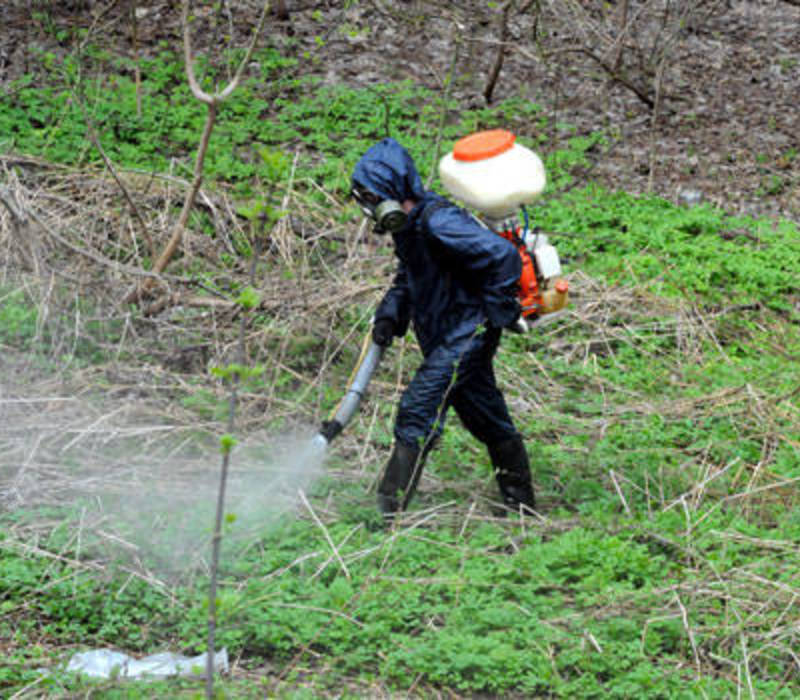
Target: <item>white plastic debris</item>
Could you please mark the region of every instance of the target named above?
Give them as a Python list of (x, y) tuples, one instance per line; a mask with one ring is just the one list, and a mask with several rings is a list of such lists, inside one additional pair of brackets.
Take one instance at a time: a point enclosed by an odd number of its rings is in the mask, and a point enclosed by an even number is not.
[[(205, 673), (207, 656), (205, 652), (197, 657), (187, 657), (167, 652), (154, 654), (140, 659), (136, 659), (126, 654), (109, 649), (100, 649), (74, 654), (68, 663), (67, 671), (76, 671), (95, 678), (162, 678), (176, 676), (188, 677), (195, 676), (202, 677)], [(227, 673), (229, 669), (227, 649), (222, 649), (214, 655), (214, 670), (221, 673)]]
[(678, 192), (678, 197), (680, 202), (690, 207), (696, 206), (704, 201), (704, 196), (701, 191), (694, 189), (680, 189)]

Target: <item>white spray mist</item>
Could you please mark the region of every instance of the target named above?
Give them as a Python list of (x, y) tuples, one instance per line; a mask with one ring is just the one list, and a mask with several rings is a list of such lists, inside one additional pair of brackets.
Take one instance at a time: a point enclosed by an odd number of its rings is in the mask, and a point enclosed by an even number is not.
[[(175, 452), (155, 469), (141, 469), (136, 487), (123, 494), (104, 495), (101, 511), (122, 540), (133, 542), (137, 547), (142, 565), (156, 568), (162, 575), (177, 574), (193, 570), (204, 563), (208, 555), (219, 483), (220, 452), (207, 444), (198, 451), (194, 445), (190, 454)], [(226, 490), (223, 562), (260, 537), (283, 514), (296, 508), (299, 490), (308, 491), (322, 473), (324, 454), (309, 449), (310, 436), (299, 433), (291, 435), (262, 436), (236, 448), (232, 453)]]
[[(217, 437), (183, 426), (166, 425), (126, 404), (117, 406), (65, 397), (16, 397), (0, 394), (0, 473), (0, 507), (19, 512), (54, 505), (64, 514), (73, 547), (80, 542), (80, 556), (113, 560), (149, 574), (172, 579), (204, 567), (208, 560), (219, 481), (221, 459)], [(232, 452), (226, 498), (223, 561), (228, 560), (256, 540), (282, 515), (293, 510), (299, 502), (298, 490), (308, 491), (323, 472), (324, 451), (314, 444), (312, 431), (300, 429), (277, 436), (264, 433), (247, 436)]]

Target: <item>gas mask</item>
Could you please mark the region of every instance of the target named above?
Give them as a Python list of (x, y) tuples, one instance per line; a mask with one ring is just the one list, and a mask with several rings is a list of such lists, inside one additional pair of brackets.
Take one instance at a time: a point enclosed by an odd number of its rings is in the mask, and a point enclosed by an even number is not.
[(392, 199), (383, 199), (374, 193), (358, 185), (354, 185), (351, 194), (359, 205), (366, 216), (370, 217), (375, 223), (374, 231), (376, 234), (395, 233), (403, 229), (407, 223), (408, 217), (400, 202)]

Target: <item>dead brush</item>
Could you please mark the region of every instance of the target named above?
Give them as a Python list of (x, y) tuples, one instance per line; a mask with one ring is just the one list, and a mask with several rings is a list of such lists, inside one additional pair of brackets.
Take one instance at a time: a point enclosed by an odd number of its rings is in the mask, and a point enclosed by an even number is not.
[[(798, 505), (797, 486), (800, 477), (786, 477), (771, 469), (778, 445), (796, 445), (790, 426), (797, 425), (797, 404), (788, 397), (748, 383), (675, 398), (645, 397), (599, 377), (592, 389), (603, 394), (608, 403), (601, 419), (571, 415), (563, 425), (564, 432), (603, 435), (615, 423), (656, 415), (667, 421), (701, 420), (722, 416), (734, 423), (741, 439), (762, 444), (759, 461), (749, 463), (737, 458), (721, 464), (711, 456), (711, 445), (698, 452), (687, 452), (679, 467), (684, 488), (677, 493), (667, 467), (655, 473), (632, 473), (610, 464), (605, 474), (623, 512), (632, 518), (641, 507), (647, 511), (638, 537), (693, 571), (689, 582), (627, 595), (594, 613), (598, 616), (645, 617), (641, 643), (644, 650), (650, 630), (664, 620), (679, 620), (685, 631), (691, 670), (699, 677), (710, 673), (727, 676), (752, 696), (753, 677), (769, 675), (770, 665), (779, 661), (789, 676), (800, 671), (795, 608), (800, 591), (797, 545), (794, 541), (744, 535), (732, 530), (719, 530), (713, 526), (714, 514), (735, 512), (756, 525), (771, 526), (776, 513), (792, 512)], [(674, 377), (680, 377), (684, 367), (703, 364), (711, 353), (727, 357), (717, 334), (717, 323), (726, 316), (753, 308), (736, 306), (705, 313), (684, 299), (667, 300), (649, 295), (643, 288), (608, 287), (577, 272), (572, 278), (573, 308), (568, 317), (548, 332), (547, 350), (563, 357), (565, 361), (591, 367), (600, 357), (614, 361), (616, 349), (626, 344), (646, 356), (673, 364)], [(686, 527), (678, 536), (660, 533), (655, 525), (659, 515), (671, 511), (681, 513)], [(723, 553), (731, 543), (747, 544), (746, 562), (727, 561)], [(567, 390), (549, 375), (541, 388), (552, 397), (566, 396)], [(671, 351), (653, 354), (650, 348), (653, 335), (669, 340)]]
[[(208, 378), (207, 369), (233, 359), (239, 312), (229, 293), (246, 282), (246, 266), (238, 261), (252, 233), (224, 189), (199, 193), (199, 206), (214, 223), (214, 237), (190, 233), (180, 263), (186, 273), (157, 276), (159, 295), (138, 310), (119, 304), (127, 289), (142, 277), (147, 248), (115, 179), (103, 171), (80, 172), (23, 159), (17, 177), (7, 178), (0, 215), (0, 276), (4, 290), (17, 290), (37, 311), (30, 353), (4, 349), (4, 378), (0, 404), (0, 503), (7, 513), (64, 505), (80, 494), (92, 501), (161, 479), (164, 496), (172, 499), (198, 482), (196, 436), (218, 431), (224, 418), (183, 401), (203, 390), (209, 404), (224, 401), (225, 389)], [(634, 524), (621, 525), (686, 572), (687, 582), (617, 594), (593, 613), (594, 620), (623, 615), (642, 619), (641, 648), (662, 621), (678, 621), (684, 632), (683, 668), (696, 675), (727, 676), (748, 694), (754, 676), (769, 676), (772, 663), (798, 672), (796, 604), (800, 590), (796, 543), (780, 538), (752, 536), (716, 526), (718, 513), (735, 513), (750, 523), (769, 524), (778, 512), (797, 508), (797, 477), (787, 478), (773, 468), (780, 445), (797, 444), (789, 426), (798, 419), (795, 395), (777, 395), (752, 383), (664, 394), (640, 391), (591, 368), (619, 363), (623, 347), (670, 370), (679, 389), (685, 370), (727, 355), (720, 322), (748, 308), (734, 307), (705, 311), (686, 299), (657, 297), (643, 285), (610, 285), (576, 270), (570, 275), (572, 303), (569, 313), (520, 340), (526, 351), (504, 349), (498, 368), (500, 383), (522, 389), (510, 402), (528, 418), (547, 421), (553, 442), (586, 435), (580, 451), (588, 460), (599, 441), (616, 426), (659, 418), (669, 423), (725, 418), (740, 438), (761, 444), (758, 460), (718, 460), (711, 445), (658, 448), (680, 458), (656, 470), (637, 470), (609, 462), (597, 477)], [(289, 426), (317, 422), (323, 412), (326, 388), (341, 387), (391, 268), (390, 250), (371, 247), (361, 227), (343, 228), (323, 209), (304, 200), (299, 191), (314, 184), (288, 181), (283, 208), (292, 212), (265, 235), (256, 286), (262, 300), (245, 330), (245, 343), (253, 362), (264, 366), (262, 384), (239, 391), (240, 430), (258, 438), (273, 420)], [(66, 564), (75, 577), (87, 570), (109, 578), (116, 571), (144, 580), (173, 600), (174, 580), (160, 574), (135, 542), (109, 527), (110, 511), (76, 509), (74, 532), (53, 548), (49, 538), (63, 523), (58, 517), (29, 517), (12, 525), (0, 546)], [(457, 492), (459, 500), (443, 499), (404, 515), (392, 537), (422, 537), (432, 527), (464, 532), (492, 518), (485, 486), (441, 476), (434, 462), (421, 487), (436, 497)], [(365, 503), (382, 454), (378, 434), (382, 421), (375, 402), (366, 404), (358, 425), (337, 442), (338, 460), (331, 470), (337, 480), (362, 484)], [(154, 241), (164, 240), (186, 183), (175, 177), (120, 172)], [(340, 504), (331, 496), (321, 504), (306, 497), (298, 513), (325, 534), (328, 550), (297, 555), (318, 560), (310, 578), (333, 566), (346, 573), (370, 551), (349, 551), (327, 531), (340, 516)], [(557, 478), (543, 495), (541, 514), (508, 525), (508, 539), (487, 555), (516, 552), (534, 538), (568, 532), (579, 520), (549, 511), (565, 504)], [(391, 361), (370, 388), (373, 398), (394, 404), (419, 354), (408, 339), (392, 349)], [(602, 413), (564, 410), (560, 403), (573, 392), (576, 381), (602, 400)], [(586, 370), (579, 380), (557, 373), (536, 354), (541, 349), (564, 364)], [(674, 512), (684, 520), (679, 532), (660, 532), (658, 518)], [(745, 561), (723, 555), (733, 546), (748, 548)], [(587, 634), (586, 647), (603, 654), (603, 642)], [(19, 237), (21, 220), (29, 222), (31, 238)], [(333, 211), (342, 204), (327, 193)], [(28, 212), (10, 211), (7, 200)], [(299, 664), (312, 641), (294, 659)]]

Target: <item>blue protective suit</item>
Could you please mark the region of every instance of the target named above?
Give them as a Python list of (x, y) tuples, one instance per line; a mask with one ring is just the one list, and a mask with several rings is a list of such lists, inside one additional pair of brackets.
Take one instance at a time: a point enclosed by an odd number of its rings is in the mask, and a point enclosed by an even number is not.
[(392, 235), (399, 266), (393, 282), (376, 311), (375, 320), (392, 319), (397, 337), (404, 335), (411, 321), (425, 359), (401, 397), (395, 428), (396, 439), (410, 446), (420, 446), (441, 433), (448, 408), (452, 405), (467, 429), (478, 439), (490, 445), (517, 435), (502, 394), (496, 385), (492, 363), (502, 330), (519, 316), (517, 288), (521, 271), (521, 257), (511, 243), (490, 231), (463, 209), (432, 192), (425, 191), (410, 154), (394, 139), (385, 139), (366, 151), (354, 170), (352, 181), (385, 199), (416, 201), (405, 228)]

